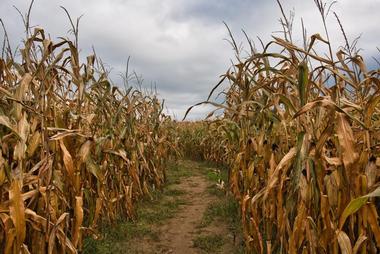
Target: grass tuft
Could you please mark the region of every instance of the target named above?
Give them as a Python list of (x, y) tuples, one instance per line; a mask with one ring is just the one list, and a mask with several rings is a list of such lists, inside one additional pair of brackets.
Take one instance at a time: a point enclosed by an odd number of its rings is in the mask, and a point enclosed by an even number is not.
[(193, 246), (202, 250), (206, 252), (207, 253), (213, 253), (218, 251), (219, 250), (220, 250), (224, 243), (223, 238), (221, 235), (214, 234), (216, 235), (210, 235), (200, 236), (196, 237), (193, 241)]

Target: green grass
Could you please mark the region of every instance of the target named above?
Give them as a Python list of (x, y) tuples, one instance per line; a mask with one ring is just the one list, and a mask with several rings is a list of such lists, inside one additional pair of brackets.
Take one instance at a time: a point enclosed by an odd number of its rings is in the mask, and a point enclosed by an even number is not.
[(171, 162), (168, 167), (167, 174), (167, 181), (166, 185), (179, 184), (181, 179), (181, 178), (186, 177), (192, 176), (194, 173), (194, 172), (185, 167), (183, 167), (179, 166), (177, 162)]
[(231, 197), (225, 197), (210, 204), (207, 208), (200, 223), (199, 227), (201, 228), (205, 227), (209, 225), (213, 222), (218, 220), (222, 220), (227, 222), (229, 227), (235, 229), (236, 232), (240, 228), (239, 215), (239, 204)]
[(139, 210), (138, 215), (137, 217), (139, 221), (142, 221), (151, 224), (160, 224), (164, 223), (166, 219), (172, 218), (178, 211), (180, 207), (180, 205), (185, 205), (186, 201), (177, 198), (173, 200), (159, 202), (158, 204), (152, 204), (149, 206)]
[(228, 181), (228, 168), (221, 166), (216, 165), (215, 163), (207, 162), (200, 162), (198, 167), (199, 171), (205, 175), (210, 182), (216, 183), (220, 181), (221, 180), (225, 182), (226, 184)]
[(137, 238), (148, 237), (152, 239), (158, 239), (157, 233), (151, 230), (150, 226), (145, 222), (122, 221), (118, 221), (117, 223), (108, 226), (102, 229), (102, 239), (98, 240), (95, 240), (91, 238), (86, 238), (84, 241), (84, 253), (107, 253), (124, 253), (128, 245), (128, 241)]
[(218, 182), (220, 178), (220, 175), (218, 171), (214, 171), (208, 170), (208, 173), (207, 171), (206, 175), (209, 181), (216, 182)]
[(216, 235), (210, 235), (198, 236), (198, 237), (194, 239), (193, 243), (194, 247), (196, 247), (200, 249), (205, 251), (207, 253), (214, 253), (220, 249), (223, 246), (224, 242), (223, 237), (220, 235), (214, 234)]

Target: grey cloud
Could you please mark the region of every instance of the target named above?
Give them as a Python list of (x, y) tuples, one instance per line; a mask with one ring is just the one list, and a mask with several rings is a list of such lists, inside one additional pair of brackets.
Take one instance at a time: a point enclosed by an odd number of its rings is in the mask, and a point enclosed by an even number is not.
[(243, 0), (239, 1), (231, 0), (220, 1), (216, 0), (212, 0), (208, 1), (188, 1), (188, 7), (172, 14), (172, 17), (177, 20), (184, 21), (192, 19), (200, 20), (205, 23), (213, 23), (218, 22), (225, 20), (232, 20), (240, 19), (249, 15), (251, 10), (255, 7), (264, 5), (265, 1), (257, 1)]
[[(143, 75), (146, 87), (156, 84), (160, 97), (165, 98), (169, 111), (174, 113), (180, 119), (188, 107), (206, 98), (210, 90), (219, 80), (219, 75), (223, 74), (229, 66), (233, 53), (229, 44), (222, 40), (229, 36), (222, 22), (226, 21), (234, 34), (238, 42), (245, 40), (241, 29), (245, 30), (250, 37), (260, 36), (265, 42), (269, 41), (273, 32), (280, 29), (278, 21), (281, 14), (276, 1), (258, 0), (191, 0), (95, 0), (91, 1), (79, 0), (52, 1), (48, 0), (36, 0), (32, 13), (32, 25), (43, 26), (53, 39), (66, 34), (70, 27), (66, 17), (59, 5), (65, 6), (75, 18), (84, 13), (80, 27), (80, 47), (83, 54), (90, 54), (93, 45), (99, 57), (113, 69), (111, 79), (120, 84), (119, 74), (124, 70), (128, 56), (132, 56), (130, 68)], [(375, 46), (379, 46), (378, 39), (380, 18), (374, 10), (378, 5), (378, 0), (365, 0), (358, 3), (354, 0), (341, 0), (334, 7), (342, 21), (349, 39), (363, 34), (358, 46), (364, 49), (363, 54), (368, 59), (377, 54)], [(317, 32), (324, 36), (322, 23), (313, 1), (287, 0), (283, 4), (287, 14), (294, 7), (296, 14), (294, 26), (294, 36), (297, 43), (302, 44), (300, 17), (304, 19), (309, 35)], [(6, 24), (13, 45), (17, 45), (21, 39), (23, 28), (19, 16), (11, 5), (16, 5), (25, 12), (29, 1), (21, 0), (1, 0), (0, 5), (0, 16)], [(335, 49), (344, 42), (336, 21), (332, 15), (328, 20), (331, 39)], [(205, 116), (210, 107), (200, 107), (195, 109), (189, 117), (195, 119)]]

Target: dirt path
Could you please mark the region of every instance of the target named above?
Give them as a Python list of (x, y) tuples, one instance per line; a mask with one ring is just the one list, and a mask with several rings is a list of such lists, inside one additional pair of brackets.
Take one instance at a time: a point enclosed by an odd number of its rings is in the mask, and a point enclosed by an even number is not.
[[(237, 218), (237, 205), (231, 198), (227, 198), (224, 194), (224, 190), (219, 188), (216, 184), (217, 180), (224, 177), (217, 169), (208, 167), (203, 164), (192, 161), (180, 161), (176, 167), (172, 167), (168, 172), (168, 184), (163, 193), (158, 196), (156, 202), (151, 203), (147, 202), (139, 207), (137, 223), (127, 223), (126, 230), (129, 234), (126, 239), (108, 239), (110, 243), (108, 247), (111, 253), (163, 253), (167, 254), (172, 253), (184, 254), (201, 253), (242, 253), (241, 243), (239, 236), (239, 224)], [(106, 253), (102, 248), (97, 248), (93, 253)], [(107, 238), (102, 242), (107, 243)], [(116, 229), (112, 229), (110, 235)]]
[(167, 224), (160, 228), (161, 235), (160, 240), (167, 245), (169, 251), (176, 253), (197, 253), (193, 246), (193, 240), (197, 233), (197, 226), (202, 219), (204, 213), (209, 203), (216, 199), (206, 193), (208, 183), (203, 176), (191, 176), (175, 187), (186, 192), (183, 198), (187, 201), (187, 204), (178, 212), (176, 216), (168, 220)]

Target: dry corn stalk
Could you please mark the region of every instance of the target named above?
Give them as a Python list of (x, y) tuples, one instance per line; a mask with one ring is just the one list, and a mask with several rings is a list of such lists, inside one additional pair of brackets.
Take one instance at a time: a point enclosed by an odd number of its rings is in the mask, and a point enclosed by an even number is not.
[(49, 40), (42, 29), (36, 28), (25, 41), (24, 46), (21, 50), (21, 58), (18, 63), (10, 55), (0, 60), (0, 253), (75, 253), (82, 248), (82, 241), (85, 236), (96, 234), (99, 223), (112, 221), (121, 216), (132, 217), (134, 202), (142, 196), (149, 193), (149, 188), (160, 188), (164, 180), (166, 162), (172, 154), (174, 146), (174, 136), (171, 119), (162, 113), (163, 106), (156, 97), (131, 88), (125, 91), (111, 85), (107, 78), (106, 71), (94, 55), (87, 57), (87, 63), (81, 64), (76, 42), (64, 39), (56, 43)]
[(187, 136), (191, 148), (191, 141), (201, 148), (204, 159), (222, 162), (230, 166), (230, 188), (241, 204), (243, 230), (247, 249), (253, 253), (378, 253), (380, 249), (379, 202), (380, 189), (380, 93), (380, 70), (368, 71), (363, 58), (348, 45), (331, 56), (318, 55), (314, 49), (316, 41), (331, 48), (329, 41), (318, 34), (311, 36), (303, 48), (292, 43), (290, 34), (285, 31), (285, 39), (276, 37), (259, 52), (251, 45), (252, 53), (244, 58), (236, 46), (236, 62), (212, 91), (209, 97), (224, 80), (231, 84), (225, 92), (226, 100), (221, 104), (205, 101), (225, 111), (222, 118), (209, 124), (193, 123), (186, 127), (196, 133), (202, 132), (202, 138)]

